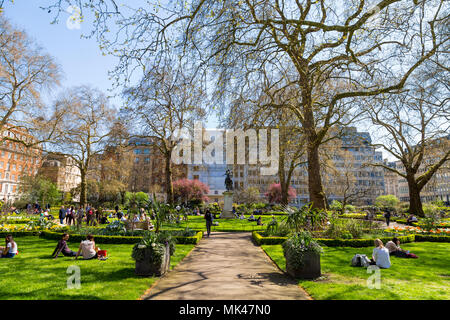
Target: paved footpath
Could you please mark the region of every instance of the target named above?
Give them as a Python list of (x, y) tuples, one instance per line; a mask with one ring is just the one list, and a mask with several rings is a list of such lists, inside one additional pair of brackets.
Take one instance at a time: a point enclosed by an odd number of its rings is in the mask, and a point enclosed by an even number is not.
[(177, 265), (175, 269), (164, 276), (141, 298), (146, 299), (175, 300), (191, 299), (218, 300), (301, 300), (310, 299), (306, 292), (298, 286), (296, 281), (290, 278), (280, 271), (259, 247), (252, 244), (250, 233), (224, 232), (213, 232), (210, 238), (205, 237), (182, 262)]

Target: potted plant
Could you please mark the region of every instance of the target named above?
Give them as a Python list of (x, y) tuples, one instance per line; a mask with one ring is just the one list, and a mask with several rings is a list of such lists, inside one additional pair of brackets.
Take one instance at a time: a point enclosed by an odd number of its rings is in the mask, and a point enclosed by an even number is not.
[(136, 244), (133, 248), (132, 257), (136, 262), (135, 267), (135, 274), (143, 276), (149, 276), (153, 275), (160, 276), (165, 274), (169, 270), (170, 264), (170, 257), (175, 253), (175, 246), (171, 235), (166, 232), (157, 233), (153, 232), (148, 232), (142, 239), (140, 243)]
[(321, 273), (320, 262), (320, 255), (323, 251), (319, 244), (314, 240), (308, 231), (301, 231), (294, 234), (283, 243), (283, 250), (286, 261), (286, 270), (288, 274), (295, 278), (312, 279), (320, 277)]

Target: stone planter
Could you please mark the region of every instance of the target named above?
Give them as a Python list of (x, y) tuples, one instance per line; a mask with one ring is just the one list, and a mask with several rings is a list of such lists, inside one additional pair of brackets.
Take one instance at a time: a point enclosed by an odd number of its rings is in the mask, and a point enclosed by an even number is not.
[(317, 278), (321, 276), (320, 258), (320, 254), (315, 252), (307, 252), (303, 254), (303, 262), (304, 262), (302, 267), (297, 269), (293, 268), (289, 260), (286, 258), (286, 270), (288, 274), (295, 278), (306, 279), (312, 279)]
[(165, 247), (165, 252), (162, 260), (160, 264), (155, 264), (150, 261), (151, 249), (144, 249), (144, 259), (141, 261), (135, 261), (135, 274), (142, 276), (153, 276), (151, 275), (161, 276), (165, 274), (169, 270), (170, 264), (170, 251), (168, 243)]

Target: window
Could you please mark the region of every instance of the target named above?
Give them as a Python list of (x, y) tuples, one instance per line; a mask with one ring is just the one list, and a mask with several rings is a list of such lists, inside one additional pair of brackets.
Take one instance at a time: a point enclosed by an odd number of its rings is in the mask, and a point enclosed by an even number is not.
[(135, 149), (134, 152), (134, 154), (139, 155), (137, 154), (141, 154), (141, 150), (139, 149)]
[(151, 151), (147, 148), (145, 149), (143, 149), (143, 153), (145, 154), (149, 154), (150, 152)]

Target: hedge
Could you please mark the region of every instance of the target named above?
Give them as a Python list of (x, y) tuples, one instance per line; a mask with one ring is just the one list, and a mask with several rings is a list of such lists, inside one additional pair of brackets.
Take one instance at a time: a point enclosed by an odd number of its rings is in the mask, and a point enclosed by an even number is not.
[[(313, 238), (318, 242), (323, 245), (331, 247), (366, 247), (374, 245), (374, 239), (335, 239)], [(254, 241), (259, 245), (269, 245), (282, 244), (288, 237), (264, 237), (260, 235), (257, 231), (253, 231), (253, 237)], [(407, 235), (398, 237), (401, 243), (414, 242), (415, 240), (415, 235)], [(385, 243), (393, 238), (392, 237), (384, 237), (379, 239)]]
[[(321, 244), (330, 247), (365, 247), (374, 246), (374, 239), (326, 239), (316, 238), (315, 240)], [(405, 236), (401, 236), (397, 237), (401, 243), (415, 242), (415, 235), (407, 235)], [(389, 241), (392, 240), (392, 237), (384, 237), (379, 239), (385, 243)]]
[(1, 231), (0, 233), (0, 237), (6, 237), (7, 235), (11, 235), (14, 237), (31, 236), (38, 236), (40, 233), (40, 231), (19, 231), (13, 232), (15, 231), (9, 232)]
[[(143, 238), (140, 236), (112, 236), (98, 235), (94, 235), (95, 243), (112, 244), (134, 244), (139, 242)], [(190, 237), (186, 237), (176, 236), (174, 238), (178, 244), (197, 244), (201, 240), (203, 236), (203, 232), (199, 232), (194, 236)], [(47, 231), (41, 231), (40, 237), (47, 239), (54, 240), (60, 240), (62, 236), (62, 233)], [(86, 239), (86, 235), (74, 234), (70, 234), (69, 242), (80, 242)]]
[(199, 243), (199, 242), (203, 237), (203, 233), (202, 231), (198, 231), (195, 236), (188, 237), (174, 236), (173, 238), (176, 240), (177, 244), (193, 244), (195, 245)]
[(286, 242), (287, 237), (264, 237), (260, 235), (257, 231), (253, 231), (252, 235), (255, 242), (259, 245), (269, 245), (282, 244), (285, 240)]
[(430, 235), (416, 234), (415, 236), (415, 240), (417, 241), (424, 242), (422, 241), (437, 242), (450, 242), (450, 236), (440, 236)]

